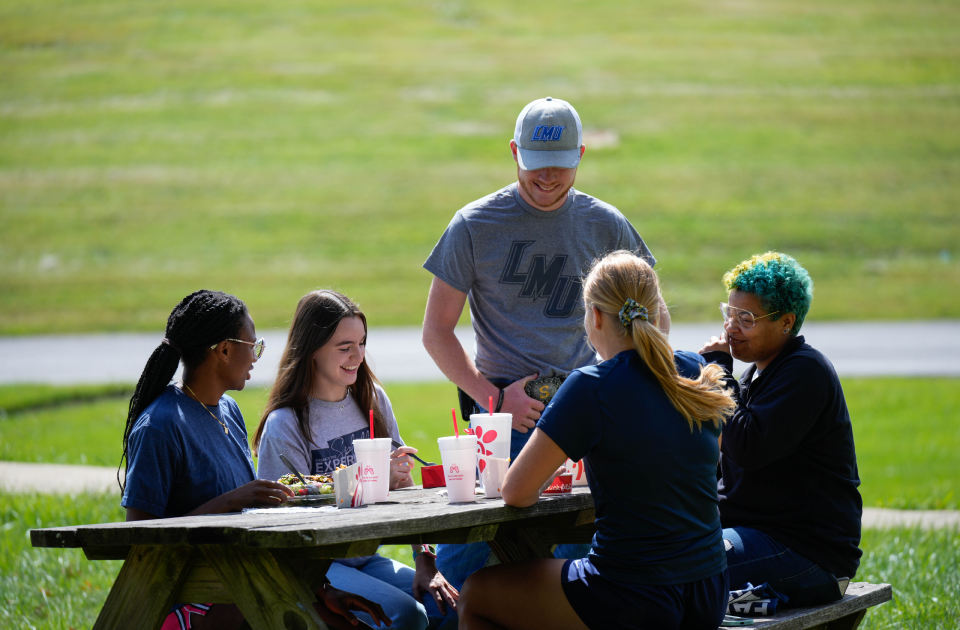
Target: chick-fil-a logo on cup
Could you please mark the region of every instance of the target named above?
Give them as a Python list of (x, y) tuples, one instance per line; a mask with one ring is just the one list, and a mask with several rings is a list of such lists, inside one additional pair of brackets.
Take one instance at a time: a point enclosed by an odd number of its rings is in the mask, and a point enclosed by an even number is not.
[(369, 465), (366, 465), (363, 470), (363, 480), (370, 481), (376, 481), (378, 477), (377, 476), (375, 471), (373, 467)]
[(486, 461), (482, 456), (492, 456), (494, 453), (486, 448), (486, 444), (494, 441), (497, 437), (497, 430), (488, 430), (484, 432), (482, 427), (478, 426), (475, 432), (478, 447), (477, 451), (480, 458), (478, 462), (480, 473), (484, 471), (486, 465)]
[(455, 463), (451, 464), (448, 470), (448, 480), (462, 480), (464, 477), (460, 470), (458, 465)]

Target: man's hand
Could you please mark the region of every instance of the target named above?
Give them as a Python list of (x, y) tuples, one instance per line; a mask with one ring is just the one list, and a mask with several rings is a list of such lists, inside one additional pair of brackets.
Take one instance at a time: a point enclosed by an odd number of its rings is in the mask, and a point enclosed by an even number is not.
[(536, 426), (536, 423), (545, 407), (543, 403), (528, 396), (524, 389), (528, 382), (537, 378), (539, 374), (533, 374), (514, 382), (504, 389), (504, 400), (500, 412), (513, 414), (512, 428), (521, 433), (525, 433)]
[(730, 354), (729, 341), (725, 331), (720, 337), (712, 336), (710, 340), (704, 344), (702, 348), (699, 350), (699, 354), (704, 354), (708, 352), (721, 351)]
[(422, 603), (424, 596), (429, 596), (436, 604), (441, 614), (446, 615), (448, 605), (455, 611), (457, 607), (459, 596), (459, 592), (451, 585), (447, 581), (437, 569), (434, 558), (430, 554), (422, 553), (416, 557), (416, 571), (413, 581), (413, 597)]
[(355, 627), (359, 621), (350, 610), (362, 610), (371, 616), (378, 627), (383, 623), (387, 626), (392, 626), (392, 621), (384, 612), (381, 606), (359, 595), (337, 589), (329, 584), (327, 584), (316, 593), (323, 606), (315, 606), (323, 621), (336, 627), (342, 625), (337, 619), (329, 617), (331, 612), (341, 617)]
[(412, 458), (408, 454), (418, 452), (416, 448), (408, 446), (403, 446), (398, 448), (391, 453), (390, 466), (390, 489), (396, 489), (400, 487), (405, 487), (413, 484), (411, 473), (413, 466)]

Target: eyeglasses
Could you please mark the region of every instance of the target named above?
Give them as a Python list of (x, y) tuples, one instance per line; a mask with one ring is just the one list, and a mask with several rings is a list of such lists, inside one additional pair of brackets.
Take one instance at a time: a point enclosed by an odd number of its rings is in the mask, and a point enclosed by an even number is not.
[[(241, 343), (253, 346), (253, 351), (255, 359), (261, 358), (265, 348), (265, 342), (264, 338), (257, 339), (256, 342), (252, 342), (236, 339), (229, 338), (223, 340)], [(218, 344), (214, 344), (210, 348), (215, 350)]]
[(778, 311), (757, 317), (751, 312), (746, 310), (733, 307), (725, 303), (721, 303), (720, 308), (725, 324), (735, 319), (740, 326), (745, 329), (750, 329), (755, 325), (756, 321), (779, 313)]

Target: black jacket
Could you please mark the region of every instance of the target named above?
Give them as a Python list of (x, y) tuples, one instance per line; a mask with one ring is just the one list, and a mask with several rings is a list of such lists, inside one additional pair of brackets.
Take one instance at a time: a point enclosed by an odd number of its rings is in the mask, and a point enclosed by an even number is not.
[[(756, 380), (752, 380), (757, 366), (751, 365), (738, 383), (729, 379), (739, 391), (737, 409), (723, 429), (718, 489), (722, 527), (741, 526), (759, 530), (808, 558), (837, 577), (854, 577), (859, 564), (862, 504), (852, 428), (841, 385), (832, 364), (800, 336), (791, 340)], [(705, 354), (708, 362), (720, 364), (730, 373), (734, 361), (724, 351)]]

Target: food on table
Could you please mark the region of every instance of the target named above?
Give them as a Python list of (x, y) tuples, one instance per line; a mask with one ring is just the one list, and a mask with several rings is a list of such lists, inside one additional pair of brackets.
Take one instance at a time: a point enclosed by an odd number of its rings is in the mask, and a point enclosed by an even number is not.
[(293, 474), (287, 474), (278, 479), (279, 483), (286, 485), (298, 496), (321, 495), (334, 494), (334, 482), (331, 476), (323, 475), (302, 475), (307, 484), (301, 483), (299, 479)]

